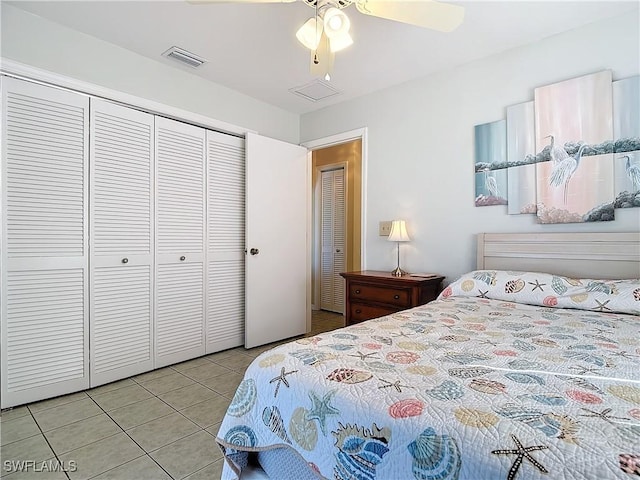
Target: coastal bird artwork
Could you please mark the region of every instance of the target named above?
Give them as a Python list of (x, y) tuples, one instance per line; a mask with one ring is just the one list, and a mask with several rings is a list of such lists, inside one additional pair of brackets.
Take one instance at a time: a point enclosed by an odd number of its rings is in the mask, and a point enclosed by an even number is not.
[(543, 138), (551, 138), (550, 149), (550, 155), (552, 163), (554, 166), (566, 159), (570, 158), (563, 146), (555, 146), (555, 139), (554, 135), (550, 134)]
[(631, 159), (629, 155), (625, 155), (617, 158), (622, 159), (626, 159), (626, 163), (625, 167), (627, 175), (630, 180), (632, 184), (633, 192), (640, 191), (640, 166), (631, 163)]
[(582, 144), (579, 149), (575, 157), (576, 158), (569, 156), (553, 166), (550, 178), (550, 185), (555, 187), (564, 186), (564, 193), (563, 198), (565, 205), (567, 202), (568, 184), (573, 175), (576, 171), (579, 165), (583, 152), (586, 147), (586, 144)]
[(491, 196), (498, 197), (500, 193), (498, 187), (496, 179), (491, 173), (490, 175), (486, 169), (485, 172), (485, 186), (487, 190)]

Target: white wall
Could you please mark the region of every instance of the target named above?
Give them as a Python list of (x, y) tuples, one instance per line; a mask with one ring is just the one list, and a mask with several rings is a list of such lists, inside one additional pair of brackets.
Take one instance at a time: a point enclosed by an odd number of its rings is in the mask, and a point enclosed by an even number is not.
[(604, 69), (612, 69), (614, 80), (640, 74), (640, 34), (638, 18), (628, 15), (600, 22), (450, 70), (301, 116), (301, 141), (307, 141), (362, 127), (368, 127), (368, 166), (366, 216), (366, 268), (390, 270), (395, 266), (395, 245), (378, 236), (378, 221), (402, 218), (407, 220), (413, 241), (401, 246), (402, 266), (412, 272), (439, 272), (447, 276), (447, 282), (475, 267), (475, 234), (481, 232), (565, 232), (640, 231), (640, 208), (617, 210), (615, 222), (581, 224), (539, 225), (533, 215), (507, 215), (505, 206), (475, 208), (474, 203), (474, 126), (505, 118), (506, 107), (533, 99), (534, 88)]
[(62, 75), (192, 112), (258, 132), (263, 135), (295, 143), (299, 142), (299, 116), (176, 68), (171, 67), (98, 39), (68, 28), (1, 2), (1, 57)]

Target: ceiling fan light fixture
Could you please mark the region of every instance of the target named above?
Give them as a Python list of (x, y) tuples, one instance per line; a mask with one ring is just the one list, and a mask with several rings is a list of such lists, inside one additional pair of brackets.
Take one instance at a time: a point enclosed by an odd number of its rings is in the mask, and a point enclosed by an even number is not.
[(350, 26), (350, 21), (346, 14), (337, 8), (333, 7), (329, 7), (324, 13), (323, 19), (324, 27), (327, 37), (331, 38), (342, 35), (349, 32)]
[(337, 52), (344, 49), (353, 44), (353, 40), (349, 33), (345, 32), (343, 34), (331, 37), (329, 40), (330, 46), (330, 50), (333, 52)]
[(296, 37), (300, 43), (310, 50), (316, 50), (320, 41), (322, 33), (322, 23), (317, 21), (316, 17), (310, 17), (296, 33)]

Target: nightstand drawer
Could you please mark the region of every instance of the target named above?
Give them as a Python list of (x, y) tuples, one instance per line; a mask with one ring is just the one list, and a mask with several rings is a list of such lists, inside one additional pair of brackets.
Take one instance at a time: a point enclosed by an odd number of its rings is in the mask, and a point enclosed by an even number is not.
[(352, 301), (356, 302), (359, 300), (373, 301), (393, 305), (400, 307), (409, 307), (411, 304), (411, 290), (407, 289), (390, 287), (379, 287), (366, 284), (352, 283), (349, 289), (349, 294)]
[(391, 314), (396, 312), (399, 310), (392, 308), (388, 308), (364, 304), (352, 303), (349, 311), (351, 323), (355, 323)]

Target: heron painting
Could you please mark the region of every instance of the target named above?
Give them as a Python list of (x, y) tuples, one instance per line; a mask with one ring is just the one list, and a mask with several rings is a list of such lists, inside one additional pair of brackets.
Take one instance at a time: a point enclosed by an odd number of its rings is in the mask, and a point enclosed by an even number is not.
[[(507, 157), (510, 164), (521, 161), (528, 155), (535, 155), (535, 130), (534, 101), (524, 103), (507, 107), (506, 111), (507, 115)], [(536, 168), (534, 164), (509, 167), (507, 171), (508, 183), (508, 211), (509, 215), (518, 214), (536, 214)]]
[[(640, 139), (640, 76), (636, 76), (613, 82), (613, 120), (614, 138), (625, 144), (627, 140)], [(640, 150), (615, 153), (614, 167), (615, 171), (615, 208), (623, 208), (640, 207)]]
[(475, 126), (475, 154), (476, 168), (475, 189), (476, 193), (475, 200), (475, 206), (507, 205), (507, 176), (506, 169), (495, 169), (500, 164), (506, 162), (506, 123), (504, 119), (499, 121)]
[(604, 71), (534, 89), (534, 101), (536, 144), (536, 151), (540, 152), (546, 148), (549, 152), (549, 161), (536, 163), (537, 216), (540, 223), (576, 223), (614, 220), (614, 159), (611, 153), (600, 153), (591, 146), (613, 140), (612, 109), (612, 75), (610, 71)]

